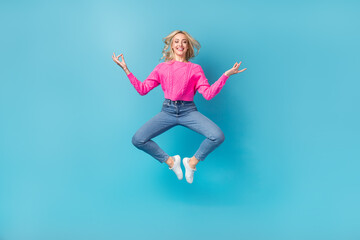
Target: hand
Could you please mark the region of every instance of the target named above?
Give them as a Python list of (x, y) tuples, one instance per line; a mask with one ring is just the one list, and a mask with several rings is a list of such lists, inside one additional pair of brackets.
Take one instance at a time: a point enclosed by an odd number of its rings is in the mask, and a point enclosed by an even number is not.
[(240, 65), (241, 65), (241, 60), (238, 64), (237, 61), (232, 68), (225, 72), (226, 77), (227, 76), (231, 76), (231, 75), (239, 73), (244, 71), (248, 68), (241, 69), (243, 70), (238, 70)]
[[(121, 54), (117, 56), (116, 57), (114, 52), (112, 58), (117, 65), (118, 65), (125, 71), (127, 70), (127, 66), (124, 60), (123, 54)], [(119, 58), (121, 55), (122, 61), (119, 61)]]

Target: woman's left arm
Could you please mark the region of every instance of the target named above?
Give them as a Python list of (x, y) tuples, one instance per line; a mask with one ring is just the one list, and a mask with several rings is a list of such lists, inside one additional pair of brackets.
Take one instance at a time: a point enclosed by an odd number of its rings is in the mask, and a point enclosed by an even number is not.
[(210, 85), (207, 80), (201, 66), (198, 66), (198, 70), (195, 76), (196, 76), (197, 80), (198, 78), (195, 88), (196, 91), (203, 95), (206, 100), (210, 100), (211, 99), (219, 93), (229, 77), (230, 76), (237, 73), (245, 71), (247, 69), (238, 70), (239, 66), (240, 66), (241, 62), (239, 63), (235, 63), (233, 67), (224, 73), (214, 84)]

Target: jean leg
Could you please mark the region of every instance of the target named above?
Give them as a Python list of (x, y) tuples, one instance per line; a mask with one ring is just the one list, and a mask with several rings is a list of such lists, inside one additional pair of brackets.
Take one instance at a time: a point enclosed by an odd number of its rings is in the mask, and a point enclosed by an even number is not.
[(171, 128), (176, 125), (176, 119), (162, 111), (156, 115), (148, 121), (140, 128), (137, 131), (132, 138), (132, 142), (134, 146), (143, 151), (149, 154), (156, 159), (161, 163), (165, 162), (170, 156), (166, 153), (151, 139), (170, 129)]
[(224, 141), (225, 137), (223, 132), (215, 123), (205, 116), (198, 111), (193, 111), (183, 116), (180, 120), (180, 125), (182, 125), (201, 134), (207, 138), (201, 143), (201, 144), (194, 156), (197, 160), (203, 161), (207, 156), (210, 153), (216, 148)]

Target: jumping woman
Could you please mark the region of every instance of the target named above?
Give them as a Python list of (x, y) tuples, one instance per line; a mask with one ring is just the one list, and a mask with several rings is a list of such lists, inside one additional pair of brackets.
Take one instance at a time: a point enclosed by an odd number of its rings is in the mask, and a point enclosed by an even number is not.
[[(221, 129), (212, 121), (198, 111), (193, 99), (196, 92), (202, 94), (205, 99), (209, 100), (219, 93), (229, 77), (230, 76), (244, 71), (247, 69), (238, 70), (241, 62), (234, 64), (232, 68), (226, 71), (214, 84), (210, 85), (200, 65), (190, 62), (191, 58), (195, 57), (194, 48), (196, 48), (198, 53), (201, 46), (198, 42), (185, 31), (175, 30), (162, 40), (165, 44), (162, 54), (165, 61), (158, 64), (146, 79), (142, 82), (137, 79), (129, 70), (125, 62), (123, 54), (117, 56), (113, 52), (112, 60), (124, 70), (131, 83), (140, 95), (145, 95), (154, 88), (161, 84), (165, 99), (163, 103), (161, 111), (147, 122), (136, 132), (132, 138), (132, 143), (139, 149), (149, 154), (161, 163), (165, 162), (176, 175), (180, 181), (183, 177), (183, 173), (180, 165), (181, 159), (179, 155), (174, 156), (170, 156), (165, 152), (151, 139), (161, 134), (175, 126), (181, 125), (199, 133), (206, 137), (199, 147), (195, 154), (190, 158), (186, 157), (182, 160), (185, 170), (185, 177), (188, 183), (192, 183), (197, 164), (202, 161), (216, 148), (224, 141), (224, 135)], [(118, 60), (121, 55), (121, 61)]]

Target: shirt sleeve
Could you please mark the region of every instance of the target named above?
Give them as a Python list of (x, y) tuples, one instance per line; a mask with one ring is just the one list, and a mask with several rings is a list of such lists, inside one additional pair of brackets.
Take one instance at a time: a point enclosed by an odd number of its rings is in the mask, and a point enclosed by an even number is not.
[(158, 86), (160, 84), (159, 73), (158, 71), (160, 67), (160, 64), (158, 64), (146, 79), (142, 82), (137, 79), (133, 74), (133, 73), (128, 74), (127, 76), (129, 79), (131, 83), (139, 94), (143, 96), (144, 95), (145, 95), (154, 88)]
[(196, 87), (195, 85), (195, 90), (202, 94), (205, 99), (208, 100), (212, 99), (215, 96), (219, 93), (229, 77), (224, 74), (214, 83), (211, 85), (209, 84), (207, 79), (200, 65), (199, 65), (197, 69), (196, 70), (195, 76), (197, 80)]

